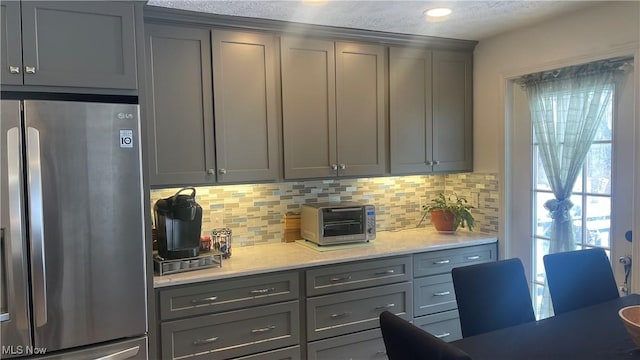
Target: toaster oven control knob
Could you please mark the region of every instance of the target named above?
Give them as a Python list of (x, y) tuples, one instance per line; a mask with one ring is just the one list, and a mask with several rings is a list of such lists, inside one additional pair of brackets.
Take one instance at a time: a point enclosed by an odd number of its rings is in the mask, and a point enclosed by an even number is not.
[(367, 233), (372, 234), (373, 234), (374, 230), (373, 228), (368, 228), (367, 231)]

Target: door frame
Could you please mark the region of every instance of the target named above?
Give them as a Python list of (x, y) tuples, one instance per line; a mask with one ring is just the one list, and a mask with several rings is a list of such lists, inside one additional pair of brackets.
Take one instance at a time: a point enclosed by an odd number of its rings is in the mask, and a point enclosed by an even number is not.
[[(522, 201), (531, 202), (531, 197), (529, 191), (525, 194), (519, 193), (515, 190), (515, 184), (525, 183), (528, 189), (532, 189), (533, 184), (530, 176), (525, 179), (517, 170), (517, 161), (525, 156), (531, 159), (531, 150), (525, 151), (517, 147), (525, 139), (513, 137), (519, 129), (514, 117), (514, 94), (515, 80), (523, 75), (622, 56), (634, 56), (634, 78), (627, 80), (633, 82), (634, 99), (637, 99), (640, 92), (640, 48), (636, 45), (622, 47), (605, 52), (576, 57), (557, 60), (532, 67), (517, 69), (500, 74), (499, 85), (500, 94), (504, 101), (504, 156), (502, 160), (502, 172), (501, 180), (504, 185), (500, 190), (501, 194), (501, 220), (499, 234), (500, 239), (519, 239), (523, 236), (517, 231), (524, 225), (529, 230), (530, 226), (530, 219), (527, 224), (518, 223), (516, 218), (512, 214), (517, 211), (521, 214), (525, 211), (526, 218), (532, 219), (531, 209), (523, 209), (520, 205)], [(529, 240), (531, 233), (527, 230), (527, 241), (509, 240), (502, 243), (501, 248), (502, 258), (519, 257), (525, 265), (525, 272), (531, 286), (535, 283), (532, 272), (533, 264), (533, 247)], [(640, 221), (636, 220), (640, 214), (640, 156), (635, 156), (634, 165), (635, 169), (634, 194), (632, 222), (632, 226), (636, 241), (632, 243), (632, 259), (640, 259), (640, 242), (638, 240), (640, 232)], [(640, 154), (640, 101), (636, 101), (635, 106), (632, 110), (635, 124), (634, 154)], [(632, 267), (631, 286), (631, 292), (638, 292), (640, 288), (640, 260), (638, 265)], [(614, 271), (620, 271), (614, 265)], [(530, 143), (530, 136), (526, 143)], [(623, 233), (615, 236), (623, 236)]]

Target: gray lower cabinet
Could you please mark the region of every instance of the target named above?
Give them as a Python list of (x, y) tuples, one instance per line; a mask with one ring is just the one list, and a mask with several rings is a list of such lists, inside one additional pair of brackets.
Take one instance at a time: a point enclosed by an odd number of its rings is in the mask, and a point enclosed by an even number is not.
[(276, 60), (276, 38), (273, 34), (217, 30), (212, 30), (212, 49), (216, 146), (217, 181), (221, 183), (276, 180), (279, 172), (278, 152), (279, 90), (279, 65)]
[(385, 347), (379, 328), (379, 316), (381, 312), (388, 310), (409, 321), (413, 319), (412, 256), (400, 256), (313, 268), (306, 270), (306, 325), (307, 359), (386, 359)]
[(2, 85), (34, 85), (68, 87), (84, 87), (114, 89), (137, 89), (136, 53), (135, 44), (135, 10), (133, 1), (112, 2), (108, 1), (8, 1), (1, 4), (2, 21), (1, 56), (2, 60), (1, 81)]
[(445, 341), (452, 341), (463, 338), (462, 335), (459, 317), (457, 310), (444, 311), (446, 312), (437, 313), (420, 317), (414, 319), (414, 324), (420, 328)]
[(413, 287), (414, 298), (413, 321), (415, 325), (434, 335), (447, 341), (452, 341), (462, 338), (453, 283), (451, 275), (451, 270), (456, 267), (469, 265), (497, 260), (497, 244), (487, 244), (421, 253), (413, 255)]
[(348, 359), (369, 359), (373, 360), (380, 359), (387, 359), (386, 350), (380, 329), (374, 329), (346, 335), (335, 338), (331, 338), (310, 343), (307, 348), (307, 360), (325, 360)]
[(286, 272), (213, 281), (203, 283), (165, 288), (157, 290), (159, 317), (160, 346), (162, 359), (178, 359), (188, 357), (198, 359), (234, 359), (244, 356), (248, 359), (299, 359), (301, 355), (300, 343), (301, 333), (299, 278), (299, 272)]
[(389, 102), (390, 124), (390, 170), (392, 174), (419, 174), (440, 172), (473, 171), (472, 104), (472, 53), (462, 52), (391, 47), (389, 55)]
[(357, 43), (352, 43), (284, 36), (281, 42), (283, 124), (284, 144), (284, 178), (289, 179), (316, 178), (323, 177), (381, 175), (385, 173), (386, 162), (384, 98), (385, 90), (384, 67), (385, 46)]

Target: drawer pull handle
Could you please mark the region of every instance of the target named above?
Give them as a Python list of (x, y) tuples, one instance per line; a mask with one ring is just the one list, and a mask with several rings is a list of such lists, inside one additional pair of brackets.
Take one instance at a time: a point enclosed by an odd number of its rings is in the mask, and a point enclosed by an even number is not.
[(253, 295), (255, 295), (266, 294), (275, 291), (275, 288), (271, 287), (271, 288), (260, 289), (252, 290), (249, 292)]
[(268, 332), (273, 330), (276, 329), (276, 326), (272, 325), (264, 328), (254, 329), (251, 330), (252, 335), (253, 334), (258, 334)]
[(475, 256), (469, 256), (465, 258), (468, 260), (477, 260), (481, 258), (479, 255), (473, 255)]
[(376, 307), (376, 308), (374, 309), (379, 310), (387, 309), (395, 307), (395, 304), (394, 303), (390, 303), (388, 304)]
[(439, 265), (448, 264), (450, 263), (450, 260), (448, 259), (444, 259), (446, 260), (442, 260), (434, 262), (433, 264)]
[(202, 339), (198, 339), (192, 342), (194, 343), (191, 344), (196, 345), (200, 345), (209, 344), (214, 342), (218, 340), (218, 337), (210, 337), (212, 338)]
[(214, 296), (205, 298), (197, 299), (192, 299), (191, 302), (193, 304), (209, 303), (213, 302), (217, 300), (217, 296)]
[(388, 270), (379, 272), (376, 272), (375, 275), (379, 276), (384, 275), (388, 275), (393, 274), (396, 272), (392, 269)]
[(353, 277), (349, 276), (344, 276), (346, 277), (341, 277), (331, 278), (331, 282), (340, 282), (352, 280), (350, 279)]
[(332, 319), (335, 319), (350, 316), (351, 314), (351, 312), (345, 312), (341, 313), (333, 314), (330, 316)]
[(434, 336), (441, 339), (442, 338), (443, 338), (447, 337), (451, 335), (449, 332), (444, 332), (446, 333), (439, 334)]
[(451, 294), (451, 292), (449, 291), (444, 291), (440, 292), (437, 292), (432, 295), (436, 296), (446, 296)]

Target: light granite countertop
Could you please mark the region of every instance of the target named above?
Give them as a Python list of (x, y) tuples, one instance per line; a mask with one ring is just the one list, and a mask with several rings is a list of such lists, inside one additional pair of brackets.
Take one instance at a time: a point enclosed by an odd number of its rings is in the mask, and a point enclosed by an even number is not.
[(300, 269), (308, 267), (393, 256), (491, 243), (497, 242), (497, 236), (488, 234), (464, 231), (459, 231), (453, 234), (442, 234), (432, 230), (421, 228), (396, 231), (381, 231), (376, 234), (376, 239), (366, 243), (330, 246), (328, 250), (317, 250), (314, 244), (297, 242), (272, 244), (243, 247), (233, 247), (232, 258), (222, 260), (222, 267), (205, 269), (154, 277), (154, 287), (159, 288), (168, 286), (186, 284), (248, 275), (261, 274), (278, 271)]

